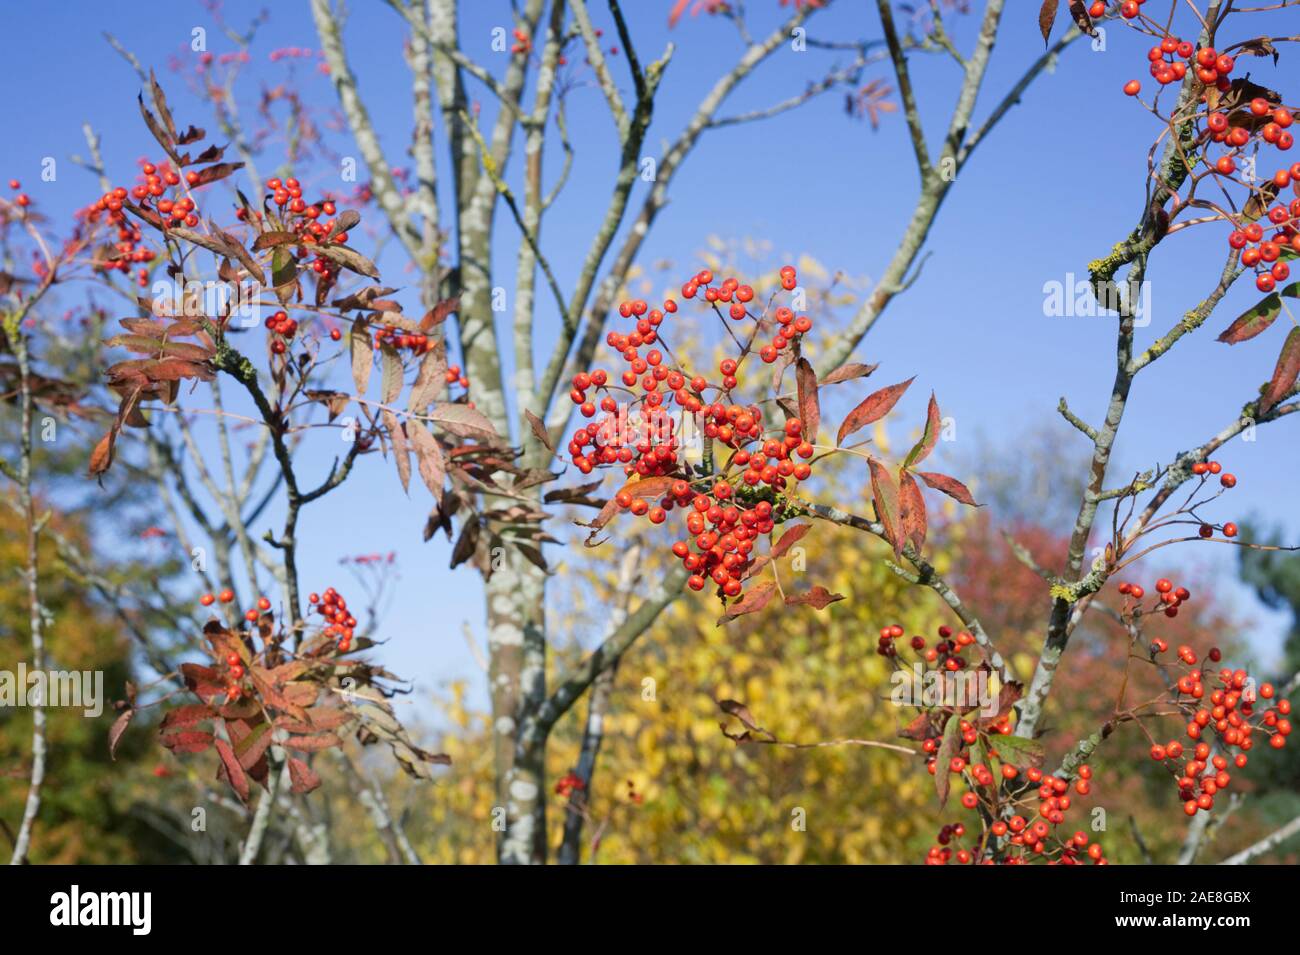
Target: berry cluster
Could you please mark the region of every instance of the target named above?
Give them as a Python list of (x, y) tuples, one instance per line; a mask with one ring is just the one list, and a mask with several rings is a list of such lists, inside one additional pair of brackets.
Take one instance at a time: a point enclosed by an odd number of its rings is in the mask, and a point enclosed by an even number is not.
[[(1081, 830), (1065, 835), (1060, 830), (1073, 803), (1070, 782), (1031, 766), (1023, 771), (1024, 779), (1037, 786), (1038, 807), (1032, 821), (1020, 813), (1009, 814), (1014, 806), (1002, 790), (1002, 782), (1013, 783), (1023, 774), (1020, 768), (1003, 760), (992, 743), (988, 756), (1001, 762), (1000, 771), (996, 774), (982, 763), (968, 765), (968, 756), (952, 756), (948, 769), (951, 773), (963, 776), (970, 787), (960, 800), (963, 808), (980, 811), (982, 836), (979, 845), (972, 850), (959, 843), (968, 831), (963, 823), (948, 824), (942, 827), (927, 854), (926, 865), (942, 865), (950, 862), (1021, 865), (1039, 857), (1049, 864), (1075, 865), (1090, 861), (1099, 865), (1107, 864), (1102, 847)], [(1073, 787), (1076, 796), (1088, 796), (1091, 791), (1092, 769), (1086, 763), (1078, 767)], [(963, 738), (979, 737), (967, 721), (962, 719)]]
[(586, 789), (586, 784), (575, 772), (570, 771), (557, 782), (554, 790), (556, 794), (567, 799), (574, 791), (582, 791)]
[(271, 343), (272, 351), (277, 354), (284, 354), (288, 347), (287, 343), (292, 341), (298, 329), (298, 322), (290, 317), (285, 311), (280, 310), (268, 317), (265, 323), (266, 328), (277, 336)]
[[(918, 635), (910, 638), (909, 645), (927, 663), (951, 672), (962, 670), (968, 667), (970, 661), (962, 656), (963, 651), (976, 642), (974, 636), (964, 630), (954, 635), (952, 628), (945, 625), (937, 629), (939, 640), (928, 647), (926, 639)], [(905, 635), (904, 627), (896, 624), (881, 628), (876, 653), (891, 658), (898, 656), (897, 641)]]
[[(722, 316), (721, 305), (729, 305), (728, 318), (755, 322), (754, 333), (736, 356), (720, 360), (717, 384), (681, 368), (661, 336), (664, 321), (679, 310), (678, 302), (670, 297), (658, 309), (639, 299), (620, 302), (619, 315), (636, 322), (630, 332), (609, 331), (606, 340), (628, 366), (621, 374), (621, 389), (603, 368), (574, 375), (570, 397), (583, 417), (597, 419), (579, 427), (566, 447), (571, 461), (584, 475), (601, 466), (619, 466), (635, 480), (615, 495), (617, 507), (661, 525), (675, 508), (686, 511), (686, 528), (693, 540), (678, 540), (671, 549), (690, 573), (687, 585), (699, 592), (711, 578), (724, 597), (738, 597), (751, 562), (754, 541), (790, 515), (782, 494), (792, 483), (808, 479), (815, 447), (803, 434), (803, 422), (794, 416), (770, 428), (759, 406), (735, 400), (738, 375), (759, 334), (774, 324), (767, 314), (750, 311), (754, 288), (730, 277), (715, 284), (712, 271), (697, 272), (680, 289), (686, 299), (696, 299)], [(765, 361), (774, 361), (778, 351), (794, 345), (813, 323), (783, 307), (775, 309), (775, 338), (759, 352)], [(705, 439), (706, 463), (696, 470), (683, 459), (682, 429), (690, 424)], [(797, 279), (792, 265), (780, 269), (780, 282), (785, 290), (794, 290)], [(629, 389), (632, 401), (620, 405), (611, 392)], [(665, 407), (667, 397), (682, 410), (680, 423)], [(715, 444), (728, 452), (714, 469)]]
[(374, 339), (374, 348), (379, 349), (382, 345), (387, 344), (398, 350), (409, 350), (416, 355), (422, 355), (432, 347), (433, 342), (427, 335), (407, 332), (390, 325), (377, 328)]
[[(1291, 731), (1290, 700), (1280, 699), (1257, 720), (1253, 721), (1257, 700), (1273, 700), (1277, 690), (1266, 682), (1257, 688), (1246, 670), (1223, 667), (1217, 674), (1218, 687), (1207, 689), (1205, 672), (1195, 651), (1185, 644), (1177, 649), (1178, 661), (1186, 669), (1178, 678), (1172, 690), (1175, 701), (1190, 717), (1184, 733), (1192, 741), (1189, 759), (1180, 767), (1177, 763), (1185, 753), (1184, 745), (1175, 739), (1163, 744), (1152, 740), (1150, 757), (1165, 766), (1176, 779), (1185, 814), (1194, 817), (1198, 811), (1212, 809), (1215, 795), (1230, 785), (1229, 763), (1237, 769), (1245, 768), (1256, 731), (1268, 735), (1270, 747), (1283, 748)], [(1207, 653), (1208, 663), (1218, 663), (1222, 658), (1221, 651), (1216, 646)], [(1154, 641), (1151, 648), (1153, 657), (1169, 649), (1163, 641)], [(1205, 737), (1208, 733), (1214, 734), (1208, 742)]]
[(1162, 610), (1166, 617), (1177, 617), (1181, 604), (1190, 600), (1191, 594), (1185, 587), (1177, 586), (1167, 578), (1162, 578), (1156, 581), (1155, 590), (1158, 596), (1156, 605), (1146, 610), (1132, 602), (1140, 601), (1145, 597), (1146, 591), (1141, 585), (1125, 582), (1119, 584), (1118, 591), (1125, 596), (1124, 614), (1135, 618)]
[[(31, 202), (30, 198), (26, 193), (19, 192), (14, 201), (20, 207), (25, 208), (29, 206)], [(19, 180), (15, 179), (11, 179), (8, 184), (11, 190), (18, 191), (22, 188)]]
[(512, 54), (528, 54), (532, 48), (532, 43), (531, 38), (525, 30), (517, 28), (512, 31), (512, 36), (515, 41), (511, 48)]
[[(303, 260), (308, 254), (306, 247), (323, 244), (347, 244), (348, 232), (340, 231), (331, 236), (335, 223), (333, 217), (336, 211), (335, 201), (325, 198), (310, 204), (304, 199), (300, 181), (291, 177), (283, 179), (274, 176), (265, 183), (271, 192), (271, 200), (279, 209), (288, 229), (297, 235), (300, 243), (296, 257)], [(334, 278), (339, 272), (339, 265), (326, 258), (318, 256), (310, 261), (310, 268), (324, 280)], [(236, 210), (237, 218), (246, 219), (250, 211), (241, 208)]]
[(334, 588), (329, 586), (322, 595), (311, 593), (308, 598), (309, 603), (328, 621), (323, 634), (329, 637), (337, 637), (337, 648), (340, 653), (349, 653), (357, 621), (355, 617), (348, 612), (346, 599)]

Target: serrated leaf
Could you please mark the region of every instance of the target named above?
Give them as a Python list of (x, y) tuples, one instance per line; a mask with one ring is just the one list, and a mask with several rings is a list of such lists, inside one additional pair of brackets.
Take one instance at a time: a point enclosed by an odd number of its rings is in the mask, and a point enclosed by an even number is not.
[(819, 381), (822, 386), (839, 383), (869, 376), (877, 369), (878, 364), (848, 363), (831, 371)]
[(731, 604), (727, 606), (725, 613), (718, 620), (718, 625), (731, 621), (740, 616), (760, 611), (769, 603), (776, 590), (776, 584), (774, 580), (766, 579), (754, 585)]
[(927, 532), (927, 519), (924, 500), (919, 487), (911, 474), (903, 470), (900, 476), (899, 491), (900, 523), (902, 536), (906, 542), (910, 542), (918, 553), (922, 552)]
[(1300, 373), (1300, 326), (1291, 328), (1284, 342), (1273, 374), (1258, 404), (1258, 413), (1263, 415), (1273, 408), (1295, 384)]
[(878, 519), (883, 526), (888, 539), (893, 546), (896, 556), (901, 555), (904, 542), (900, 521), (899, 489), (888, 468), (874, 458), (869, 458), (871, 476), (872, 492)]
[(1283, 288), (1278, 289), (1261, 299), (1255, 306), (1238, 317), (1224, 332), (1219, 335), (1217, 340), (1231, 345), (1253, 338), (1267, 329), (1282, 312), (1282, 296), (1300, 298), (1300, 282), (1295, 282)]
[(811, 364), (806, 358), (800, 357), (796, 365), (796, 380), (798, 395), (798, 404), (802, 426), (802, 435), (806, 441), (815, 443), (820, 424), (820, 413), (818, 389), (816, 374)]
[(932, 391), (927, 412), (927, 420), (923, 434), (919, 441), (910, 451), (903, 463), (904, 470), (924, 460), (931, 453), (937, 442), (941, 425), (940, 413), (934, 393)]
[(381, 346), (381, 402), (386, 405), (393, 403), (400, 394), (404, 384), (404, 372), (401, 359), (395, 348), (386, 343)]
[(842, 445), (844, 439), (866, 426), (880, 420), (891, 410), (915, 378), (911, 378), (903, 382), (880, 389), (867, 397), (847, 415), (840, 427), (837, 437), (837, 446)]
[(770, 558), (774, 560), (779, 559), (785, 555), (812, 527), (807, 524), (794, 524), (787, 528), (775, 545), (771, 548)]
[(978, 506), (970, 492), (961, 481), (941, 473), (916, 471), (914, 473), (922, 479), (928, 486), (945, 494), (964, 504), (971, 506)]
[(353, 380), (359, 396), (365, 396), (373, 364), (373, 346), (367, 324), (361, 317), (354, 320), (350, 333), (351, 367)]

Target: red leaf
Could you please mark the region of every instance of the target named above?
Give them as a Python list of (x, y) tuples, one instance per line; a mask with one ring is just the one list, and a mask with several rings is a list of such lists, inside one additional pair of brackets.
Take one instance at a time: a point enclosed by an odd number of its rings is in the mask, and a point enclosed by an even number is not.
[(919, 472), (914, 472), (930, 487), (950, 496), (961, 503), (973, 506), (978, 506), (970, 492), (964, 484), (955, 478), (936, 472)]
[(427, 333), (432, 328), (444, 322), (449, 315), (457, 311), (459, 304), (459, 297), (440, 301), (430, 310), (426, 314), (419, 323), (421, 332)]
[(869, 376), (879, 366), (875, 364), (849, 363), (833, 370), (821, 379), (820, 384), (824, 386)]
[(910, 473), (903, 471), (900, 476), (900, 488), (899, 495), (901, 531), (904, 539), (912, 544), (918, 553), (923, 549), (927, 531), (927, 519), (924, 501), (920, 488)]
[(771, 549), (770, 558), (775, 560), (784, 556), (794, 544), (798, 542), (812, 527), (807, 524), (794, 524), (785, 531), (777, 542)]
[(933, 391), (930, 397), (925, 428), (921, 438), (908, 454), (903, 464), (905, 469), (921, 462), (931, 453), (937, 442), (941, 424), (940, 411)]
[(884, 526), (887, 537), (893, 546), (896, 556), (901, 554), (904, 538), (900, 524), (900, 508), (898, 487), (888, 469), (873, 457), (869, 461), (871, 474), (872, 488), (877, 517)]
[(193, 704), (177, 707), (168, 711), (164, 716), (160, 724), (160, 729), (165, 730), (192, 726), (203, 721), (211, 719), (214, 715), (212, 709), (204, 704)]
[(1300, 327), (1293, 327), (1285, 340), (1272, 377), (1258, 405), (1258, 414), (1265, 414), (1277, 404), (1294, 385), (1300, 373)]
[(226, 778), (241, 801), (246, 804), (249, 796), (249, 782), (244, 769), (240, 764), (229, 742), (220, 738), (214, 738), (214, 745), (220, 757)]
[(1251, 339), (1266, 330), (1281, 313), (1282, 305), (1281, 296), (1296, 298), (1300, 296), (1300, 282), (1295, 282), (1283, 288), (1278, 289), (1261, 299), (1256, 305), (1233, 321), (1227, 329), (1219, 335), (1217, 340), (1231, 345)]
[(301, 794), (311, 792), (321, 784), (321, 778), (305, 762), (296, 757), (289, 757), (287, 762), (291, 780), (291, 791), (296, 794)]
[(164, 733), (160, 735), (160, 743), (175, 754), (186, 753), (202, 753), (212, 745), (214, 738), (212, 734), (204, 731), (181, 731), (174, 733)]
[(865, 426), (881, 419), (891, 410), (915, 378), (878, 390), (870, 395), (849, 413), (840, 427), (837, 437), (837, 446), (842, 444), (845, 438), (859, 430)]

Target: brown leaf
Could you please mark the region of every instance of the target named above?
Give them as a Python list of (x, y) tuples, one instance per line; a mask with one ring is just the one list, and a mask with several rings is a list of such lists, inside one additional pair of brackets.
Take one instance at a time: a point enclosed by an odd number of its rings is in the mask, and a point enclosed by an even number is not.
[(88, 472), (90, 477), (95, 477), (106, 472), (111, 467), (117, 430), (115, 427), (104, 435), (96, 445), (91, 454)]
[(1291, 329), (1284, 342), (1272, 377), (1258, 404), (1258, 414), (1264, 415), (1279, 402), (1295, 384), (1300, 373), (1300, 326)]
[(1045, 43), (1045, 46), (1048, 41), (1051, 30), (1058, 10), (1059, 0), (1043, 0), (1039, 13), (1038, 23)]
[(244, 162), (227, 163), (229, 162), (210, 165), (196, 171), (197, 181), (188, 184), (195, 188), (226, 178), (244, 166)]
[(716, 622), (721, 625), (740, 616), (760, 611), (769, 603), (776, 590), (776, 584), (774, 580), (766, 579), (754, 585), (736, 600), (727, 606), (725, 613)]
[(525, 409), (525, 416), (535, 437), (554, 455), (557, 451), (552, 444), (546, 427), (541, 418), (540, 418), (530, 410)]
[(341, 745), (341, 739), (333, 733), (321, 733), (319, 734), (291, 736), (283, 742), (285, 747), (307, 752), (316, 752)]
[(1094, 26), (1086, 4), (1083, 0), (1069, 0), (1069, 11), (1080, 31), (1086, 35), (1094, 38), (1098, 36), (1098, 32)]
[(422, 415), (444, 385), (447, 368), (445, 345), (440, 341), (422, 357), (408, 399), (408, 410)]
[(393, 443), (395, 463), (403, 489), (408, 492), (411, 473), (410, 455), (410, 448), (401, 424), (398, 420), (395, 413), (386, 408), (381, 410), (381, 418)]
[(445, 321), (448, 316), (457, 311), (459, 304), (459, 297), (441, 300), (424, 315), (419, 324), (419, 330), (425, 333)]
[(254, 240), (252, 247), (254, 251), (260, 251), (269, 248), (300, 243), (301, 239), (296, 233), (284, 231), (269, 231), (261, 234)]
[(336, 216), (325, 239), (326, 242), (333, 241), (334, 237), (342, 233), (350, 231), (361, 221), (361, 216), (355, 209), (345, 209)]
[(121, 738), (127, 729), (136, 711), (133, 707), (128, 707), (117, 716), (110, 729), (108, 736), (108, 740), (111, 760), (115, 760), (115, 752)]
[(978, 506), (970, 492), (964, 484), (955, 478), (936, 472), (926, 472), (918, 471), (914, 473), (922, 479), (928, 486), (945, 494), (964, 504), (972, 506)]
[(871, 394), (848, 414), (841, 425), (837, 437), (837, 446), (842, 445), (844, 439), (864, 427), (881, 419), (891, 410), (915, 378), (911, 378), (905, 381), (879, 390)]
[(877, 364), (848, 363), (833, 370), (823, 377), (819, 383), (823, 386), (847, 381), (869, 376), (878, 368)]
[(442, 448), (422, 422), (416, 419), (408, 419), (407, 431), (416, 452), (418, 470), (426, 486), (434, 496), (435, 502), (442, 502), (446, 478), (446, 463)]
[(365, 319), (359, 316), (353, 323), (350, 334), (351, 364), (352, 375), (358, 396), (363, 396), (366, 392), (373, 364), (373, 346)]
[[(639, 497), (648, 500), (662, 496), (670, 489), (674, 479), (666, 476), (629, 480), (620, 488), (620, 492), (625, 490), (635, 498)], [(590, 522), (576, 521), (578, 525), (590, 528), (593, 532), (587, 539), (589, 545), (596, 535), (620, 510), (615, 494), (602, 508), (595, 518)]]
[(961, 740), (960, 719), (950, 715), (945, 726), (942, 741), (936, 756), (935, 773), (935, 786), (941, 807), (945, 804), (950, 791), (951, 776), (949, 766), (951, 759), (958, 752)]
[(375, 279), (379, 279), (379, 272), (372, 261), (354, 250), (345, 246), (316, 244), (313, 248), (317, 255), (328, 259), (356, 273)]
[(790, 605), (808, 605), (819, 611), (834, 602), (845, 599), (843, 594), (829, 592), (824, 586), (816, 585), (806, 592), (788, 593), (785, 598), (785, 604)]
[(820, 424), (820, 413), (817, 378), (814, 369), (806, 358), (799, 357), (796, 367), (796, 379), (798, 394), (798, 404), (802, 426), (802, 435), (806, 441), (815, 443)]
[(386, 343), (381, 346), (381, 402), (386, 405), (391, 404), (398, 397), (404, 385), (404, 372), (401, 359), (394, 347)]

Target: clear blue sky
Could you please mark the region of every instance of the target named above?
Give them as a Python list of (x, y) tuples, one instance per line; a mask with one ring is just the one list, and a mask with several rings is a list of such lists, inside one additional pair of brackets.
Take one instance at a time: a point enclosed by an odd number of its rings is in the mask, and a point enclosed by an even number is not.
[[(857, 354), (891, 382), (919, 373), (918, 387), (901, 406), (905, 422), (920, 420), (931, 387), (965, 439), (990, 438), (1011, 453), (1030, 429), (1052, 419), (1060, 395), (1086, 420), (1102, 418), (1113, 369), (1113, 321), (1043, 316), (1043, 283), (1085, 274), (1087, 264), (1128, 233), (1140, 210), (1147, 148), (1156, 131), (1150, 117), (1119, 92), (1124, 80), (1145, 74), (1145, 44), (1115, 28), (1103, 53), (1076, 43), (1053, 73), (1041, 78), (966, 166), (940, 216), (922, 279), (895, 302)], [(803, 253), (851, 275), (879, 276), (911, 211), (917, 177), (901, 119), (887, 114), (879, 131), (845, 116), (840, 92), (771, 121), (708, 133), (679, 176), (640, 261), (644, 266), (666, 257), (689, 270), (707, 235), (770, 241), (778, 259)], [(138, 80), (100, 35), (107, 29), (160, 74), (180, 122), (214, 127), (166, 65), (170, 55), (188, 49), (192, 28), (207, 27), (210, 52), (232, 49), (199, 2), (153, 5), (146, 15), (84, 1), (14, 6), (7, 11), (9, 95), (2, 101), (8, 135), (0, 145), (0, 174), (19, 177), (47, 215), (67, 215), (97, 193), (94, 181), (66, 159), (85, 150), (80, 127), (87, 120), (101, 133), (108, 167), (128, 182), (149, 142), (135, 104)], [(483, 633), (479, 585), (472, 572), (447, 572), (448, 544), (419, 542), (428, 497), (418, 487), (404, 500), (390, 466), (371, 459), (348, 485), (304, 517), (300, 532), (304, 589), (341, 579), (335, 561), (344, 554), (398, 550), (403, 581), (385, 628), (393, 643), (384, 660), (428, 689), (457, 675), (482, 685), (459, 632), (462, 619)], [(1215, 320), (1138, 378), (1113, 476), (1149, 467), (1219, 430), (1273, 368), (1282, 330), (1235, 349), (1213, 342), (1219, 328), (1258, 297), (1243, 280)], [(667, 0), (626, 2), (642, 61), (656, 57), (670, 38), (679, 45), (662, 89), (647, 152), (674, 136), (709, 85), (740, 53), (731, 25), (705, 15), (666, 29)], [(545, 226), (544, 244), (563, 283), (571, 279), (608, 194), (615, 158), (612, 126), (598, 90), (588, 85), (571, 94), (571, 133), (579, 154), (570, 191)], [(378, 0), (356, 0), (345, 35), (360, 89), (394, 165), (404, 165), (412, 112), (398, 16)], [(1294, 494), (1300, 420), (1263, 427), (1255, 444), (1236, 441), (1219, 457), (1241, 478), (1232, 517), (1263, 513), (1300, 537), (1300, 512)], [(1211, 229), (1162, 245), (1150, 269), (1155, 320), (1139, 334), (1143, 344), (1171, 325), (1218, 281), (1223, 234)], [(239, 90), (247, 113), (261, 89), (287, 78), (287, 67), (266, 57), (276, 47), (318, 47), (306, 3), (277, 3), (260, 33)], [(1033, 3), (1014, 0), (995, 53), (977, 121), (1042, 50)], [(776, 55), (723, 109), (724, 114), (767, 105), (797, 92), (836, 61), (834, 53)], [(914, 76), (932, 144), (940, 138), (959, 78), (951, 59), (914, 57)], [(506, 2), (475, 0), (462, 24), (465, 51), (499, 73), (505, 58), (489, 49), (490, 29), (510, 22)], [(811, 36), (831, 39), (880, 35), (872, 5), (842, 0), (810, 23)], [(299, 67), (307, 100), (326, 124), (334, 104), (328, 78)], [(504, 209), (498, 217), (500, 284), (511, 285), (515, 229)], [(1229, 587), (1262, 623), (1256, 644), (1265, 658), (1276, 648), (1281, 622)], [(1201, 549), (1183, 558), (1232, 578), (1235, 562), (1228, 548)], [(777, 0), (750, 0), (756, 34), (778, 23)], [(304, 459), (323, 475), (336, 446), (320, 437)], [(224, 17), (240, 29), (262, 4), (226, 3)], [(950, 24), (959, 47), (970, 48), (976, 21), (958, 17)], [(49, 155), (60, 161), (57, 181), (39, 182), (40, 162)], [(1277, 71), (1267, 60), (1249, 64), (1257, 81), (1268, 84)], [(543, 296), (539, 313), (544, 329), (554, 329), (554, 311)], [(356, 155), (341, 136), (329, 132), (335, 150)], [(596, 19), (614, 36), (602, 4)], [(882, 63), (867, 76), (891, 79)]]

